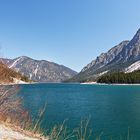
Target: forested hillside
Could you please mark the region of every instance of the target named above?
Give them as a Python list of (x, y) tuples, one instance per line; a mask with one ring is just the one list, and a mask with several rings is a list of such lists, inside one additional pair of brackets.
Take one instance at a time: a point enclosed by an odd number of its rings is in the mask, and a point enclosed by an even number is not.
[(123, 84), (121, 83), (135, 84), (140, 83), (140, 70), (136, 71), (135, 71), (131, 73), (118, 72), (118, 73), (107, 74), (103, 76), (102, 76), (96, 81), (99, 83), (116, 83)]

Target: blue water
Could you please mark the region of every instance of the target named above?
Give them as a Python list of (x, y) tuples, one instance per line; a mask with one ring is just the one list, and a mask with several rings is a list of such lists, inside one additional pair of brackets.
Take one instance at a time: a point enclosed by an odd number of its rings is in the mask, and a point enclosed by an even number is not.
[(60, 124), (67, 119), (67, 125), (69, 129), (77, 127), (82, 119), (90, 118), (90, 123), (89, 127), (93, 129), (94, 135), (99, 135), (101, 132), (102, 134), (101, 140), (105, 140), (111, 137), (117, 140), (122, 134), (122, 137), (127, 136), (128, 126), (130, 130), (131, 139), (132, 138), (136, 140), (140, 140), (140, 86), (131, 86), (123, 85), (125, 86), (113, 85), (92, 85), (70, 84), (35, 84), (31, 85), (21, 85), (20, 95), (23, 99), (23, 102), (26, 108), (33, 117), (37, 116), (39, 110), (43, 107), (46, 102), (47, 104), (47, 109), (44, 117), (42, 121), (42, 127), (45, 129), (49, 129), (56, 124)]

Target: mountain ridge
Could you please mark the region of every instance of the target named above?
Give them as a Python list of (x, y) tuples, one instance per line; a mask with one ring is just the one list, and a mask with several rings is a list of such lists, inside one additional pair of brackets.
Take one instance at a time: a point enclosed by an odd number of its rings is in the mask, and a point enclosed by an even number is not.
[(32, 80), (38, 82), (60, 82), (64, 80), (68, 79), (74, 76), (74, 75), (78, 73), (74, 71), (69, 68), (62, 65), (60, 65), (56, 63), (45, 60), (36, 60), (32, 58), (25, 56), (21, 56), (14, 59), (1, 58), (1, 61), (5, 64), (10, 68), (14, 70), (23, 74), (28, 77)]
[(140, 29), (139, 29), (134, 36), (130, 41), (128, 40), (123, 41), (117, 45), (115, 46), (105, 53), (101, 53), (97, 58), (93, 60), (86, 66), (82, 69), (80, 73), (79, 73), (71, 79), (68, 80), (71, 82), (81, 82), (96, 81), (98, 77), (102, 75), (103, 74), (115, 72), (125, 71), (127, 67), (128, 67), (134, 63), (140, 60)]

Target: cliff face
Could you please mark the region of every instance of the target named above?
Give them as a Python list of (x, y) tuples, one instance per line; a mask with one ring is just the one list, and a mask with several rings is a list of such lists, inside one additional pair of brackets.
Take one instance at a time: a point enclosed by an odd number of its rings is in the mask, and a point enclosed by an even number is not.
[[(140, 28), (131, 40), (129, 41), (123, 41), (119, 44), (116, 46), (112, 48), (107, 52), (100, 55), (94, 60), (82, 69), (80, 73), (73, 77), (70, 81), (82, 82), (87, 81), (94, 81), (100, 76), (106, 73), (109, 73), (121, 71), (127, 72), (132, 71), (140, 69), (140, 65), (139, 66), (136, 64), (140, 64), (137, 62), (140, 60)], [(129, 68), (129, 71), (128, 70)]]
[(112, 62), (119, 54), (120, 53), (122, 52), (124, 48), (128, 45), (129, 41), (124, 41), (122, 42), (116, 46), (110, 49), (107, 53), (103, 53), (99, 56), (95, 59), (97, 60), (94, 60), (85, 67), (83, 68), (81, 72), (83, 72), (91, 68), (95, 70), (100, 68)]

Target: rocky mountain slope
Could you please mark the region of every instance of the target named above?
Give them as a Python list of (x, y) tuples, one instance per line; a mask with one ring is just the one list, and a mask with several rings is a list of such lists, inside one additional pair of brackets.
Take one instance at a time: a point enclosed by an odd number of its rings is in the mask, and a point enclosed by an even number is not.
[[(133, 38), (129, 41), (124, 41), (119, 44), (111, 49), (106, 53), (103, 53), (90, 63), (82, 69), (80, 73), (68, 81), (71, 81), (80, 82), (95, 81), (98, 77), (107, 73), (117, 72), (119, 71), (130, 72), (140, 69), (140, 65), (136, 65), (140, 62), (136, 62), (140, 60), (140, 29), (139, 29)], [(131, 71), (130, 69), (131, 66)]]
[(1, 62), (0, 63), (0, 84), (17, 83), (15, 84), (29, 82), (31, 81), (26, 77), (17, 72), (16, 72), (13, 70), (12, 70), (6, 66), (6, 65)]
[(60, 82), (67, 79), (71, 78), (78, 73), (62, 65), (59, 65), (55, 63), (43, 60), (35, 60), (31, 58), (24, 56), (22, 56), (14, 59), (1, 59), (3, 63), (4, 63), (10, 68), (14, 70), (23, 74), (31, 79), (31, 80), (39, 82)]

